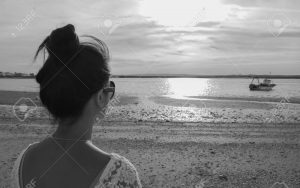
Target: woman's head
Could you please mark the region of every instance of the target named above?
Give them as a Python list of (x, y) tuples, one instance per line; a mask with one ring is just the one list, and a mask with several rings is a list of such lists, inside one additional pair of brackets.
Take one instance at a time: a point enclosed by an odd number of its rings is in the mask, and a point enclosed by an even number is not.
[(54, 30), (42, 43), (36, 52), (35, 59), (41, 50), (45, 49), (48, 53), (48, 56), (42, 68), (41, 68), (36, 76), (36, 80), (40, 85), (40, 97), (42, 102), (55, 119), (60, 119), (76, 117), (80, 116), (86, 104), (92, 96), (104, 88), (109, 83), (110, 71), (108, 64), (109, 58), (109, 52), (107, 47), (103, 41), (91, 36), (86, 36), (94, 40), (91, 42), (80, 42), (73, 25), (69, 24), (64, 27)]

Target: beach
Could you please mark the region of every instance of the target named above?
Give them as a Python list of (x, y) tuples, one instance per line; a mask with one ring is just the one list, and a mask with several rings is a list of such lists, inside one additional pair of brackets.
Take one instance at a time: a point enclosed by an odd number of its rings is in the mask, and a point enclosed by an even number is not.
[[(136, 167), (139, 173), (144, 187), (196, 187), (202, 183), (207, 187), (270, 187), (277, 182), (284, 182), (290, 187), (300, 187), (300, 154), (299, 139), (300, 127), (296, 125), (264, 125), (252, 124), (248, 125), (242, 124), (224, 124), (198, 123), (144, 122), (104, 122), (99, 126), (94, 127), (93, 143), (103, 150), (121, 154), (130, 160)], [(19, 152), (29, 144), (42, 139), (49, 135), (53, 130), (54, 126), (40, 121), (35, 123), (26, 124), (4, 120), (1, 124), (1, 170), (1, 183), (5, 181)]]
[[(126, 95), (118, 95), (117, 102), (108, 109), (107, 117), (94, 126), (92, 142), (104, 151), (118, 153), (129, 159), (136, 167), (140, 175), (143, 187), (149, 188), (164, 187), (191, 187), (195, 188), (210, 187), (232, 187), (236, 188), (263, 187), (300, 187), (300, 147), (299, 105), (282, 103), (274, 101), (265, 103), (249, 101), (207, 100), (187, 101), (158, 96), (154, 96), (142, 98)], [(0, 177), (1, 187), (7, 187), (6, 182), (15, 160), (21, 150), (33, 142), (41, 140), (51, 134), (55, 130), (55, 125), (51, 124), (51, 118), (47, 112), (41, 105), (37, 93), (31, 92), (16, 92), (0, 91), (0, 116)], [(31, 113), (22, 121), (15, 117), (13, 105), (20, 97), (29, 98), (34, 102)]]

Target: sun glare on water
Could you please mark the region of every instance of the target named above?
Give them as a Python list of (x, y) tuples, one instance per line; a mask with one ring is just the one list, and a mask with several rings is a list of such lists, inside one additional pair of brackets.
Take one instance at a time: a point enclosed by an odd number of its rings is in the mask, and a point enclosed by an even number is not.
[(211, 88), (210, 79), (187, 78), (169, 78), (167, 79), (168, 91), (168, 96), (173, 97), (171, 98), (183, 99), (188, 96), (197, 96), (208, 95), (210, 91)]
[(194, 26), (197, 22), (206, 21), (220, 21), (224, 20), (228, 17), (229, 11), (227, 7), (220, 2), (220, 0), (143, 0), (140, 5), (140, 14), (152, 20), (157, 22), (159, 24), (167, 26)]

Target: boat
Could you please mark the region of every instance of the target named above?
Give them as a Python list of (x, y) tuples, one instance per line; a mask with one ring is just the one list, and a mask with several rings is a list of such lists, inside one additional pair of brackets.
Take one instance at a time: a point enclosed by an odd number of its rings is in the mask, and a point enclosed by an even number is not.
[[(273, 83), (272, 82), (270, 79), (265, 78), (262, 83), (259, 80), (259, 78), (255, 78), (257, 77), (253, 78), (251, 84), (249, 85), (249, 89), (253, 91), (268, 91), (273, 90), (271, 89), (277, 85)], [(253, 83), (255, 79), (256, 81), (257, 79), (257, 84), (255, 84)]]

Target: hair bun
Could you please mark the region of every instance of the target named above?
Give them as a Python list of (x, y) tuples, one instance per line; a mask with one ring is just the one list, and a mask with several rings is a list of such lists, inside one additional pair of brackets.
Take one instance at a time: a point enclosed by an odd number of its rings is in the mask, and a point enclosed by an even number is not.
[(78, 49), (79, 47), (79, 40), (77, 35), (75, 32), (75, 27), (71, 24), (69, 24), (65, 26), (52, 31), (49, 37), (49, 41), (47, 43), (47, 47), (50, 55), (51, 54), (57, 56), (60, 58), (67, 57), (74, 54)]

